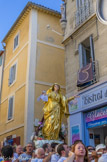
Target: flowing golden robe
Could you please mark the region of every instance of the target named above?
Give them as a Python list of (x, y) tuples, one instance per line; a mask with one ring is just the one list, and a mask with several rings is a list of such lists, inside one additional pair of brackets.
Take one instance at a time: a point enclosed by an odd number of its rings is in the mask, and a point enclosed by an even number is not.
[(59, 136), (59, 132), (61, 127), (61, 123), (63, 114), (67, 114), (66, 115), (69, 113), (68, 110), (68, 106), (66, 98), (59, 92), (60, 93), (55, 93), (54, 91), (50, 90), (47, 91), (48, 98), (48, 102), (45, 102), (44, 109), (43, 107), (44, 115), (44, 125), (42, 130), (44, 138), (50, 140), (57, 140)]

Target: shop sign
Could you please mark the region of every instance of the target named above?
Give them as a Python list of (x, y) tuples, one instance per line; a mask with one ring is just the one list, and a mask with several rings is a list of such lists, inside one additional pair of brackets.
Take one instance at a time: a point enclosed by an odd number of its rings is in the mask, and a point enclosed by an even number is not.
[(76, 97), (75, 99), (70, 101), (68, 104), (69, 108), (69, 112), (71, 113), (76, 110), (78, 109), (78, 103), (77, 105), (78, 101)]
[(99, 104), (107, 101), (107, 85), (106, 85), (102, 87), (100, 87), (94, 88), (94, 89), (88, 92), (83, 94), (82, 96), (81, 94), (82, 104), (82, 108), (86, 108), (94, 105), (98, 105)]
[(107, 107), (103, 107), (105, 108), (101, 108), (87, 113), (86, 116), (85, 121), (86, 119), (86, 124), (87, 128), (90, 128), (98, 126), (105, 125), (107, 124)]

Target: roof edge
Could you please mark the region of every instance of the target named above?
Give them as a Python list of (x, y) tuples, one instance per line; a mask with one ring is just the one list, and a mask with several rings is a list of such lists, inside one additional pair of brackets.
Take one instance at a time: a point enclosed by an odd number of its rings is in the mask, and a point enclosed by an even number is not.
[(1, 43), (5, 43), (6, 39), (8, 38), (10, 34), (17, 24), (21, 18), (25, 13), (26, 11), (27, 13), (27, 9), (29, 12), (32, 8), (46, 12), (48, 11), (49, 12), (54, 14), (55, 16), (60, 17), (61, 17), (61, 16), (60, 12), (54, 10), (46, 7), (32, 2), (28, 2), (18, 17), (12, 26), (9, 30), (6, 35), (1, 42)]

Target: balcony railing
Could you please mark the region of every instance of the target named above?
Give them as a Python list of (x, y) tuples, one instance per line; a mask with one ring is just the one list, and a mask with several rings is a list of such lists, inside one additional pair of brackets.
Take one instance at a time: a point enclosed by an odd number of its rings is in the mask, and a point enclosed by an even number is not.
[(91, 85), (99, 81), (99, 70), (98, 61), (93, 61), (93, 62), (88, 64), (84, 67), (82, 68), (78, 71), (77, 80), (77, 87), (80, 89), (82, 89)]
[(78, 9), (75, 13), (75, 27), (77, 27), (81, 24), (90, 16), (94, 13), (93, 4), (93, 0), (86, 0), (84, 4), (78, 8)]

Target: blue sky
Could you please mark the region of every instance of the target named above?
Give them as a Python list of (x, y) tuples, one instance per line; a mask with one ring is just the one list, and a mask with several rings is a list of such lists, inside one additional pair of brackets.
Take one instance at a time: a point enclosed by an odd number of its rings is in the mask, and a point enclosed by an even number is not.
[[(1, 42), (13, 24), (16, 20), (19, 15), (26, 5), (28, 1), (29, 1), (31, 0), (0, 0), (0, 50), (3, 49), (2, 46)], [(48, 7), (57, 11), (60, 11), (60, 6), (62, 2), (61, 0), (32, 0), (30, 1), (32, 2), (36, 2), (34, 3), (40, 4), (46, 7)]]

